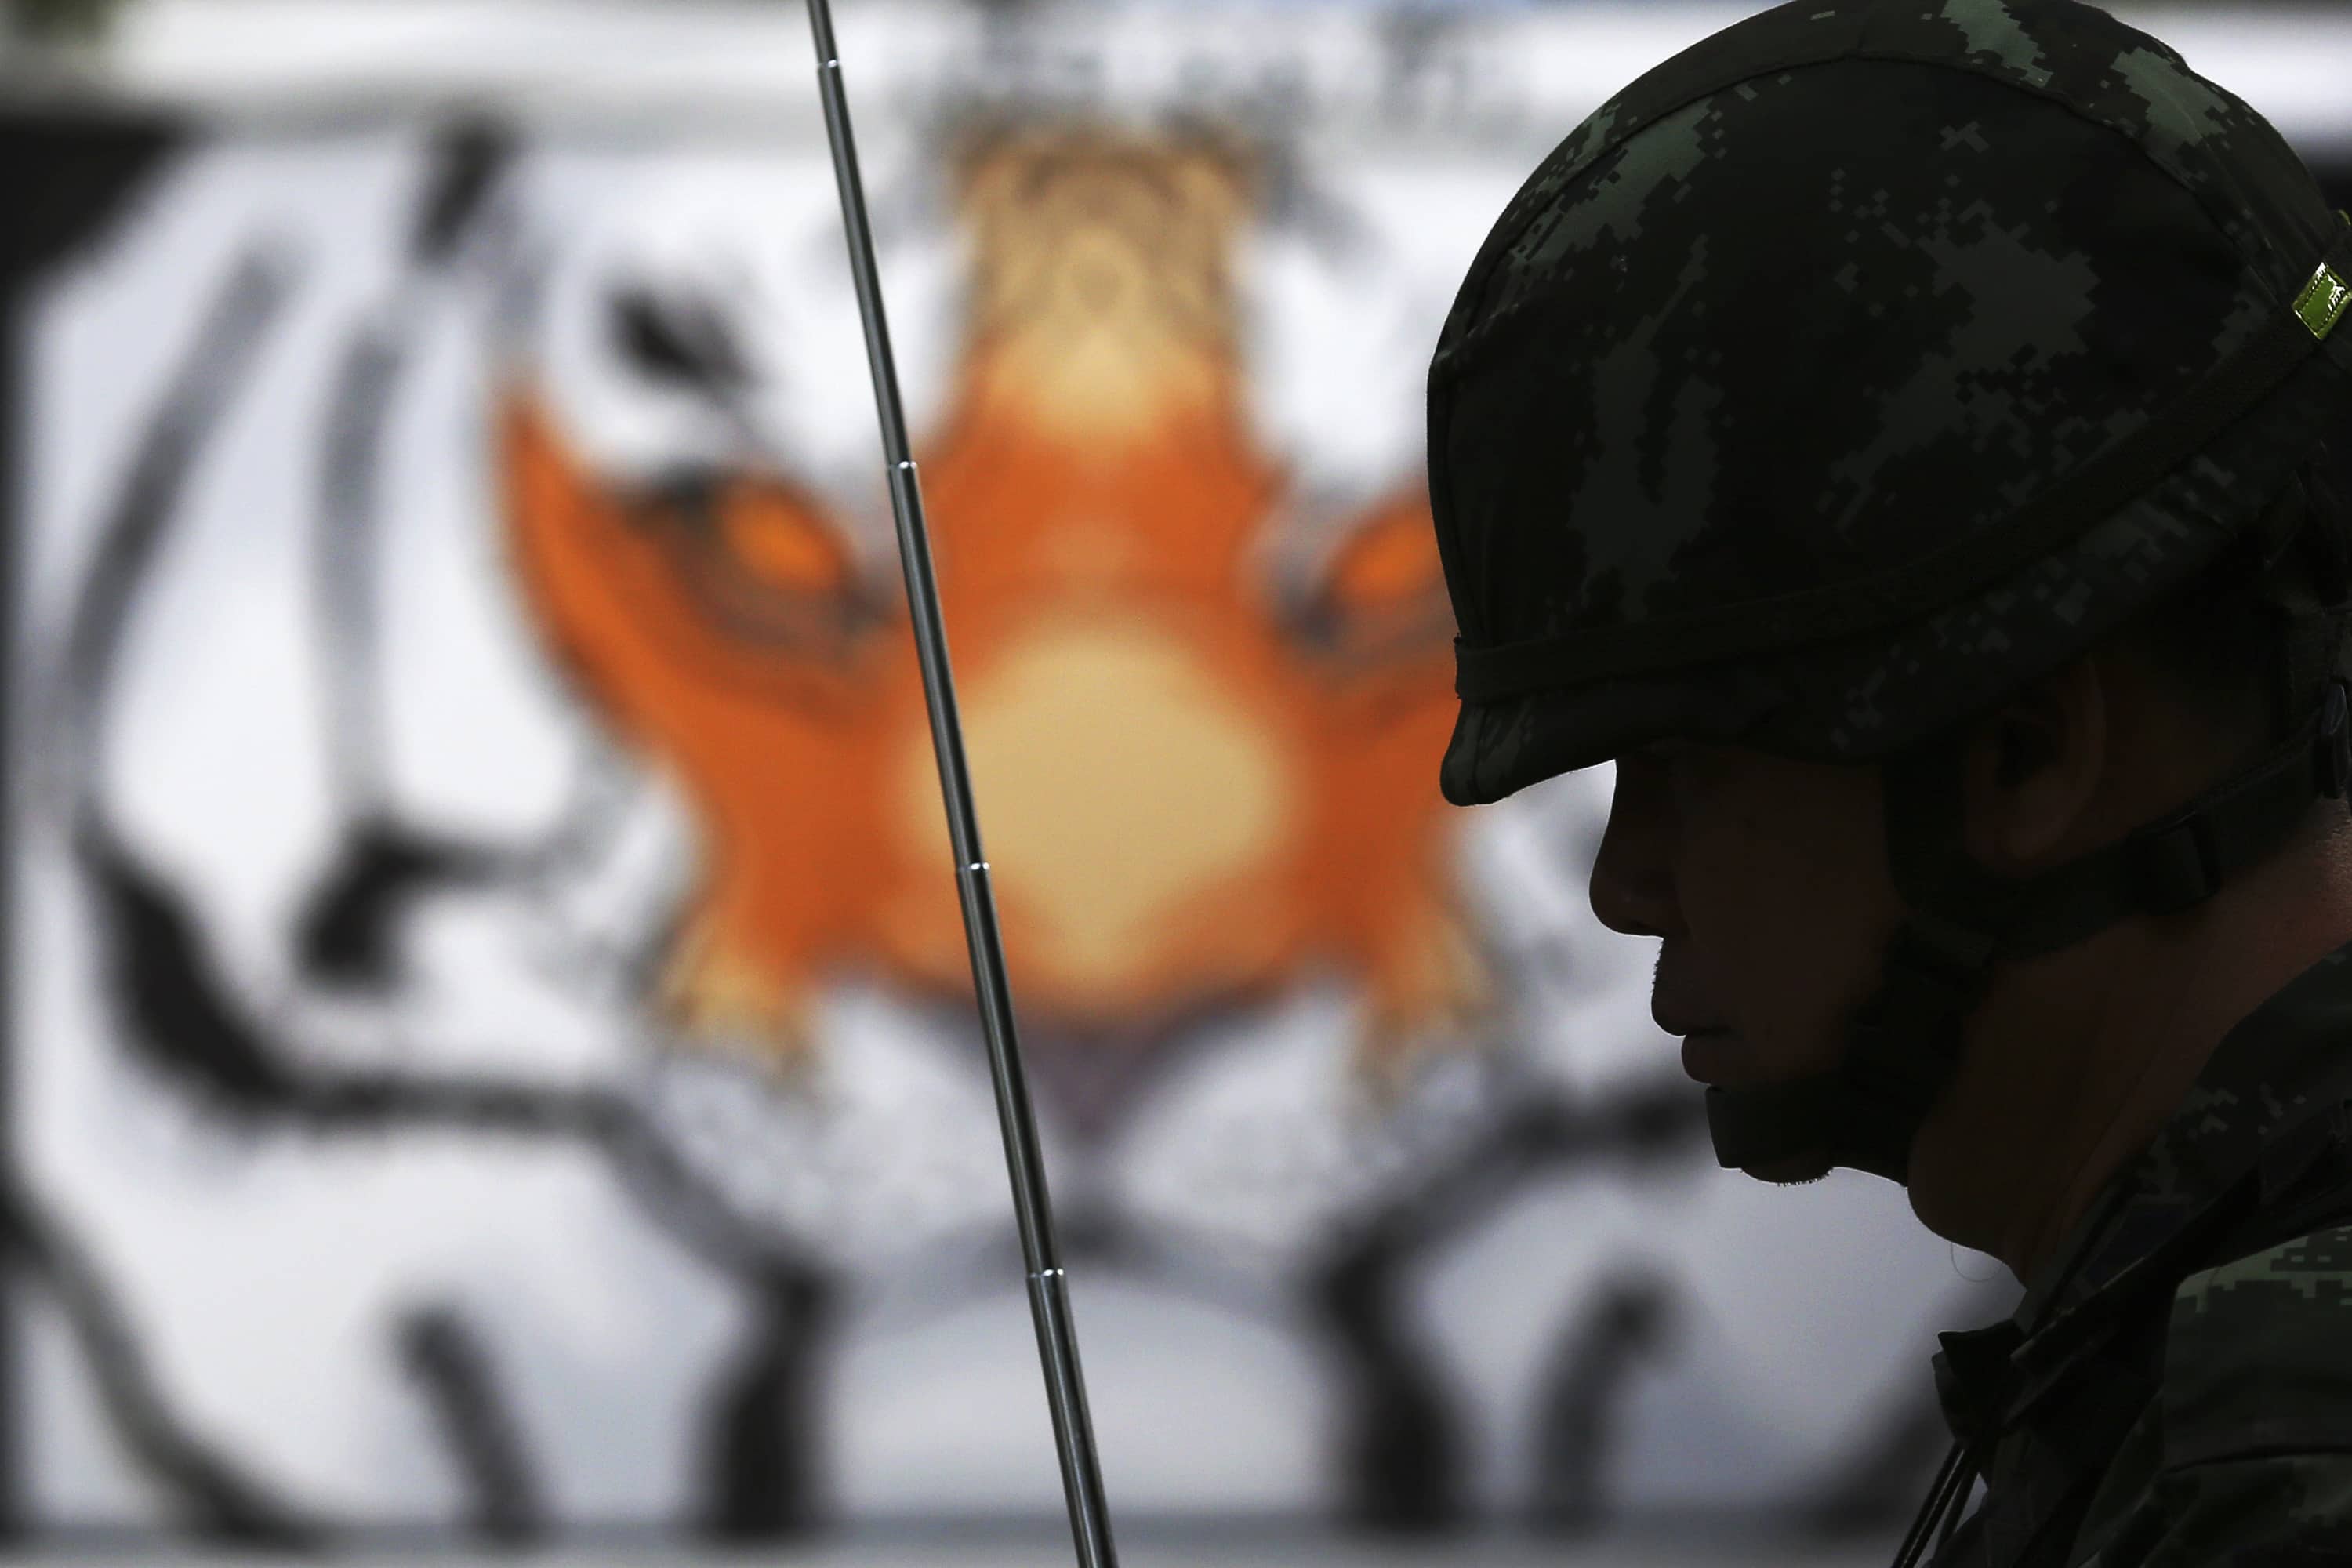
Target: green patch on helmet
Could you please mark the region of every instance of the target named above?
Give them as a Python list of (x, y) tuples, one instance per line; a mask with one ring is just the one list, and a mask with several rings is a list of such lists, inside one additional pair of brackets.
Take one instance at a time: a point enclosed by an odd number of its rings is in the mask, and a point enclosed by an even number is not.
[(2352, 305), (2352, 283), (2323, 263), (2294, 306), (2296, 315), (2315, 337), (2325, 342)]

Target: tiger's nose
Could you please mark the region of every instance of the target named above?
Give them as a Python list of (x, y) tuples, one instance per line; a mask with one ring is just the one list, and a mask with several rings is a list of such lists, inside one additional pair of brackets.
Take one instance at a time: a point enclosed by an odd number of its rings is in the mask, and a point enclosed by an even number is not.
[[(995, 889), (1031, 922), (1024, 959), (1073, 992), (1096, 996), (1116, 992), (1151, 970), (1178, 915), (1213, 889), (1268, 863), (1292, 836), (1301, 786), (1269, 720), (1244, 702), (1180, 636), (1143, 621), (1061, 621), (1028, 629), (970, 676), (961, 706), (974, 793)], [(929, 733), (908, 736), (897, 781), (903, 821), (915, 830), (923, 864), (936, 864), (950, 853)]]

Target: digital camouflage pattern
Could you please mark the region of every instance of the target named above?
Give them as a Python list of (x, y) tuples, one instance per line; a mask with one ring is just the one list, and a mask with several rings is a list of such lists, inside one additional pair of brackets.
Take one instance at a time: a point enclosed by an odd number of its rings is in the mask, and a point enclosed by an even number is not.
[[(2332, 952), (2238, 1025), (2219, 1047), (2178, 1111), (2142, 1153), (2116, 1174), (2033, 1280), (2012, 1320), (1987, 1330), (1946, 1336), (1937, 1378), (1956, 1436), (1983, 1436), (2023, 1383), (2044, 1382), (2054, 1393), (1995, 1439), (1984, 1502), (1933, 1560), (1937, 1568), (2190, 1568), (2352, 1563), (2352, 1184), (2342, 1178), (2263, 1195), (2252, 1214), (2200, 1251), (2185, 1280), (2155, 1254), (2227, 1190), (2255, 1172), (2286, 1129), (2352, 1098), (2352, 946)], [(2076, 1342), (2054, 1357), (2036, 1359), (2050, 1342), (2105, 1317), (2124, 1324), (2123, 1347)], [(2314, 1194), (2329, 1222), (2290, 1237), (2267, 1234)], [(2158, 1270), (2146, 1310), (2126, 1306), (2144, 1264)]]
[(2336, 332), (2273, 396), (2141, 496), (2024, 569), (1983, 584), (1955, 578), (1908, 627), (1820, 642), (1779, 630), (1697, 665), (1676, 635), (1737, 607), (1920, 562), (2001, 520), (2167, 407), (2296, 299), (2341, 228), (2305, 167), (2264, 120), (2156, 40), (2089, 6), (2055, 0), (1801, 0), (1741, 22), (1653, 70), (1596, 112), (1545, 161), (1502, 215), (1460, 290), (1430, 374), (1430, 466), (1439, 541), (1462, 641), (1477, 647), (1574, 633), (1643, 643), (1601, 679), (1464, 706), (1441, 770), (1448, 800), (1475, 805), (1663, 735), (1729, 741), (1813, 761), (1881, 758), (2060, 665), (2222, 552), (2352, 410), (2352, 331)]

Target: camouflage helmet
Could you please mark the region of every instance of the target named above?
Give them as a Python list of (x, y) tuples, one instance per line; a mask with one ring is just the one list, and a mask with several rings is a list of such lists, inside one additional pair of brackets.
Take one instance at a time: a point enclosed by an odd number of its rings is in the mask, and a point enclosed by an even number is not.
[[(2352, 229), (2268, 122), (2148, 36), (2070, 0), (1800, 0), (1740, 22), (1656, 68), (1597, 111), (1537, 169), (1486, 239), (1444, 330), (1429, 376), (1429, 466), (1437, 540), (1456, 619), (1460, 715), (1440, 770), (1445, 797), (1474, 805), (1662, 738), (1720, 741), (1808, 761), (1877, 763), (1885, 775), (1888, 861), (1906, 910), (1837, 1064), (1801, 1080), (1706, 1094), (1717, 1157), (1745, 1166), (1807, 1152), (1902, 1180), (1911, 1140), (1959, 1059), (1962, 1027), (1999, 960), (2064, 947), (2132, 913), (2185, 909), (2276, 848), (2317, 797), (2347, 795), (2352, 756), (2340, 663), (2350, 596), (2341, 510), (2310, 505), (2328, 436), (2352, 416)], [(1959, 722), (2065, 663), (2234, 551), (2278, 609), (2276, 749), (2162, 821), (2030, 879), (1993, 878), (1962, 847)]]

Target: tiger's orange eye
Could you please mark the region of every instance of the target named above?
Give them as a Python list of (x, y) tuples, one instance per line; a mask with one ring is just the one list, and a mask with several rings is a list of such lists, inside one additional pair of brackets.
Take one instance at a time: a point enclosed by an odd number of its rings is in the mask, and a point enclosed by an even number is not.
[(1415, 509), (1376, 520), (1349, 541), (1334, 560), (1329, 579), (1332, 594), (1340, 603), (1358, 607), (1392, 606), (1430, 593), (1438, 584), (1440, 564), (1427, 512)]
[(716, 527), (729, 554), (762, 585), (803, 594), (840, 592), (849, 578), (849, 562), (841, 541), (790, 493), (772, 485), (738, 483), (726, 486), (714, 505)]

